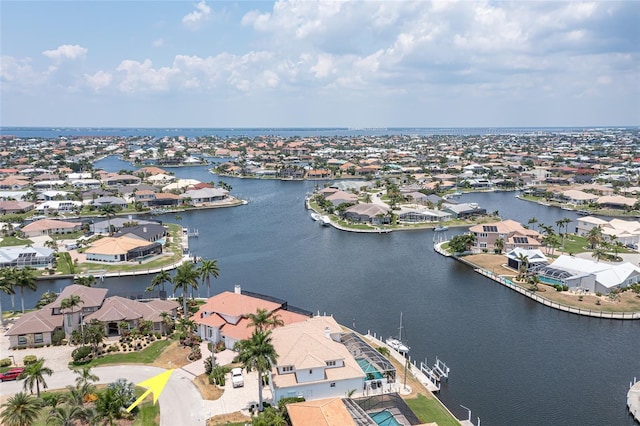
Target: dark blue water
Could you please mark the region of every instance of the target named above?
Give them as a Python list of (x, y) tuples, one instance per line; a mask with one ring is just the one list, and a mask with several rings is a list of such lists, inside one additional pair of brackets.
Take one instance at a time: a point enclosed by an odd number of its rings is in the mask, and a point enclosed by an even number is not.
[[(232, 290), (237, 283), (245, 289), (287, 299), (290, 304), (314, 311), (332, 313), (338, 321), (365, 333), (369, 328), (384, 336), (396, 334), (401, 311), (412, 356), (419, 359), (426, 357), (431, 364), (437, 355), (452, 368), (451, 377), (439, 396), (457, 416), (467, 418), (461, 404), (472, 409), (474, 417), (480, 416), (483, 425), (633, 425), (624, 405), (629, 381), (640, 374), (640, 323), (585, 318), (550, 309), (527, 299), (473, 272), (469, 267), (435, 254), (432, 248), (433, 233), (429, 231), (396, 232), (384, 235), (348, 233), (322, 227), (312, 221), (304, 207), (304, 193), (313, 190), (315, 182), (289, 182), (223, 178), (234, 187), (232, 192), (252, 201), (247, 205), (231, 208), (180, 213), (182, 225), (200, 230), (200, 238), (190, 240), (192, 253), (217, 260), (222, 274), (212, 283), (215, 291)], [(466, 194), (462, 200), (477, 202), (489, 211), (498, 210), (503, 217), (525, 222), (534, 215), (542, 223), (551, 224), (563, 217), (573, 217), (571, 212), (543, 207), (515, 199), (513, 193)], [(149, 284), (150, 278), (108, 279), (104, 284), (113, 293), (141, 290)], [(206, 181), (220, 179), (199, 167), (171, 169), (180, 177), (191, 177)], [(109, 157), (96, 165), (114, 171), (132, 166)], [(40, 290), (61, 288), (63, 282), (40, 284)], [(175, 214), (160, 216), (164, 221), (175, 221)], [(33, 304), (36, 294), (29, 294), (28, 304)]]
[(190, 138), (200, 136), (215, 136), (224, 137), (244, 136), (251, 137), (277, 135), (284, 137), (333, 136), (358, 136), (363, 135), (373, 136), (396, 135), (476, 135), (509, 134), (559, 133), (586, 131), (593, 128), (585, 127), (520, 127), (498, 128), (494, 127), (452, 128), (374, 128), (362, 129), (340, 128), (118, 128), (62, 127), (58, 128), (46, 127), (0, 127), (0, 135), (10, 135), (22, 138), (55, 138), (62, 137), (95, 136), (115, 137), (120, 136), (143, 136), (164, 137), (185, 136)]

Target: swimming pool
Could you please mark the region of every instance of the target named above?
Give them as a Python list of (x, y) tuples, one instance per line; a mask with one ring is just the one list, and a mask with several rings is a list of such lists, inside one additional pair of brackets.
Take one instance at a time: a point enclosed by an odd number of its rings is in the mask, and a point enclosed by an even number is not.
[(385, 410), (377, 413), (370, 413), (369, 416), (380, 426), (402, 426), (389, 411)]
[[(382, 379), (383, 375), (367, 360), (363, 358), (356, 359), (358, 364), (364, 373), (367, 374), (367, 380), (375, 380)], [(370, 375), (373, 376), (374, 377), (370, 377)]]

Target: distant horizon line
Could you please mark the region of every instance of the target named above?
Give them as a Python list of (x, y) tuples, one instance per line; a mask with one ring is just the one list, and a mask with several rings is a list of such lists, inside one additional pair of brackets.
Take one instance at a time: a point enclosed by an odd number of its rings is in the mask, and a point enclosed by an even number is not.
[(32, 126), (22, 125), (0, 126), (0, 129), (201, 129), (224, 130), (242, 130), (271, 129), (302, 130), (306, 129), (343, 130), (384, 130), (389, 129), (393, 130), (402, 129), (468, 129), (472, 128), (483, 129), (530, 129), (569, 128), (621, 128), (625, 129), (632, 128), (640, 128), (640, 124), (633, 125), (553, 125), (543, 126), (539, 125), (521, 126), (424, 126), (387, 126), (373, 127), (369, 126), (361, 127), (337, 126), (275, 126), (271, 127), (267, 126), (259, 126), (249, 127), (237, 126), (217, 127), (195, 126), (73, 126), (69, 125), (61, 126), (46, 126), (36, 125)]

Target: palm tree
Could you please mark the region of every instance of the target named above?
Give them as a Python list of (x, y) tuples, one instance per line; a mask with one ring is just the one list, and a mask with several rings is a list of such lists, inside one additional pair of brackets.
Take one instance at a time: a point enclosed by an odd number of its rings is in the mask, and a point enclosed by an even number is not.
[(40, 396), (40, 385), (42, 385), (43, 389), (47, 389), (48, 387), (43, 376), (46, 375), (50, 376), (54, 373), (52, 369), (44, 366), (45, 358), (39, 358), (32, 364), (25, 366), (25, 370), (20, 374), (19, 379), (24, 379), (24, 383), (23, 386), (25, 390), (28, 388), (32, 392), (35, 383), (38, 399)]
[(205, 280), (207, 287), (207, 298), (211, 297), (210, 296), (210, 279), (212, 275), (216, 279), (219, 275), (219, 269), (216, 260), (203, 260), (198, 270), (201, 279)]
[(74, 370), (74, 373), (77, 374), (76, 381), (76, 386), (82, 386), (91, 382), (97, 382), (99, 379), (99, 377), (91, 372), (91, 366), (84, 366), (80, 369)]
[(596, 249), (597, 245), (601, 243), (602, 239), (602, 230), (600, 226), (596, 226), (590, 230), (589, 231), (586, 236), (587, 240), (590, 245), (591, 249)]
[(259, 411), (263, 411), (263, 399), (262, 395), (263, 379), (263, 374), (271, 369), (276, 362), (278, 355), (272, 344), (271, 335), (271, 331), (262, 332), (255, 330), (249, 339), (238, 341), (236, 350), (239, 352), (238, 358), (247, 370), (251, 371), (255, 369), (258, 373), (258, 383)]
[(498, 238), (494, 243), (494, 245), (495, 251), (499, 254), (501, 254), (504, 248), (504, 239), (502, 238)]
[(88, 412), (80, 405), (71, 405), (69, 406), (58, 406), (50, 410), (50, 411), (47, 417), (47, 425), (66, 426), (75, 426), (78, 420), (84, 420), (88, 419)]
[(535, 217), (533, 217), (529, 219), (527, 223), (534, 226), (534, 231), (535, 229), (535, 224), (538, 223), (538, 219)]
[(20, 289), (21, 301), (22, 313), (25, 314), (24, 301), (24, 289), (26, 288), (33, 291), (37, 291), (36, 279), (32, 272), (33, 271), (30, 267), (20, 268), (21, 269), (13, 268), (14, 272), (12, 273), (14, 286), (19, 287)]
[(601, 259), (607, 255), (607, 253), (604, 247), (596, 247), (593, 251), (591, 256), (595, 258), (597, 262)]
[(107, 217), (108, 223), (108, 228), (110, 235), (111, 233), (111, 227), (110, 220), (118, 211), (119, 210), (117, 206), (110, 204), (105, 204), (100, 207), (100, 212)]
[(173, 279), (167, 270), (162, 269), (159, 273), (155, 275), (151, 282), (151, 285), (145, 290), (149, 291), (153, 291), (157, 286), (162, 285), (162, 292), (166, 292), (165, 291), (164, 283), (172, 283)]
[[(75, 313), (74, 312), (74, 308), (79, 306), (85, 302), (78, 295), (72, 294), (67, 298), (63, 299), (60, 306), (61, 310), (71, 309), (71, 314)], [(73, 323), (67, 325), (68, 328), (73, 328)], [(80, 321), (82, 322), (82, 318)]]
[(185, 262), (177, 268), (175, 277), (173, 278), (174, 292), (179, 288), (182, 288), (183, 304), (183, 316), (186, 318), (188, 314), (187, 305), (187, 297), (189, 288), (196, 290), (198, 289), (198, 278), (199, 274), (197, 270), (193, 268), (193, 263), (189, 262)]
[(3, 409), (0, 418), (4, 426), (30, 426), (35, 423), (38, 417), (41, 404), (39, 400), (34, 397), (23, 392), (18, 392), (7, 400), (1, 407)]
[(279, 315), (273, 313), (263, 309), (258, 308), (255, 314), (248, 314), (247, 318), (251, 321), (246, 327), (254, 327), (257, 331), (262, 332), (269, 328), (274, 328), (278, 326), (283, 326), (284, 324)]
[(518, 253), (517, 259), (519, 263), (518, 273), (518, 278), (522, 278), (525, 275), (529, 265), (529, 260), (528, 256), (523, 253)]
[(43, 293), (42, 293), (35, 307), (39, 309), (53, 302), (57, 299), (58, 295), (55, 293), (51, 291), (47, 291)]
[(14, 284), (11, 276), (13, 269), (7, 268), (3, 268), (0, 272), (0, 321), (3, 326), (5, 324), (1, 302), (2, 296), (1, 298), (1, 293), (4, 293), (8, 295), (14, 295), (15, 293), (14, 288)]

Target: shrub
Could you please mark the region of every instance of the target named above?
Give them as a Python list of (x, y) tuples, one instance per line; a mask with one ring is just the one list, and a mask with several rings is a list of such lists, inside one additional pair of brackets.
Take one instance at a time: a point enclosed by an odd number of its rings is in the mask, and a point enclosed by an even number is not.
[(74, 361), (78, 361), (82, 360), (91, 354), (92, 350), (90, 346), (82, 346), (77, 348), (72, 352), (72, 356), (74, 360)]
[(2, 358), (4, 359), (0, 359), (0, 367), (6, 367), (11, 365), (12, 364), (12, 360), (9, 358)]
[(34, 355), (28, 355), (23, 358), (23, 363), (25, 366), (28, 365), (33, 364), (37, 361), (37, 357)]
[(278, 407), (283, 413), (285, 409), (285, 405), (292, 403), (304, 402), (305, 401), (305, 397), (286, 397), (278, 401)]
[(156, 332), (155, 334), (155, 338), (157, 339), (161, 339), (162, 335), (160, 332)]
[(56, 330), (52, 335), (52, 341), (53, 345), (57, 346), (60, 345), (65, 338), (65, 334), (63, 330)]

